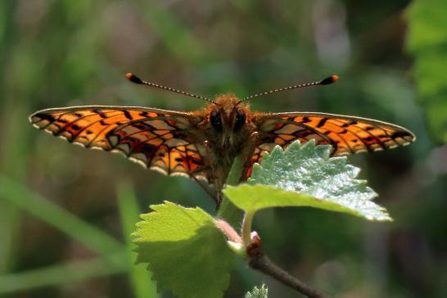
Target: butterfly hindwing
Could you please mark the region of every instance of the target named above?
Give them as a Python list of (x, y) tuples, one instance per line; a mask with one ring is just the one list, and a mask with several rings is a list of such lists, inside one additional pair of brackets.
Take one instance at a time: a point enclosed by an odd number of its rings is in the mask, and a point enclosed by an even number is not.
[(194, 125), (200, 120), (188, 113), (138, 107), (89, 106), (77, 107), (57, 109), (49, 109), (38, 112), (30, 116), (30, 120), (36, 127), (61, 137), (72, 143), (76, 143), (88, 148), (93, 148), (122, 153), (131, 160), (136, 161), (146, 167), (156, 169), (168, 174), (180, 174), (189, 175), (196, 172), (198, 176), (205, 176), (200, 172), (204, 165), (200, 146), (194, 143)]

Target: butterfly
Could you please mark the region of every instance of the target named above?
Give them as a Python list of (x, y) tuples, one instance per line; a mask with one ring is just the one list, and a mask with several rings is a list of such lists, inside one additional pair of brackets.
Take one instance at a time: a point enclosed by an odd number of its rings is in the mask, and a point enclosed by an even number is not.
[(250, 175), (254, 163), (260, 163), (263, 156), (278, 145), (284, 148), (296, 140), (305, 143), (313, 139), (318, 146), (323, 144), (332, 146), (332, 156), (340, 156), (363, 152), (373, 152), (407, 145), (416, 140), (415, 135), (407, 129), (393, 124), (371, 119), (333, 114), (306, 112), (267, 113), (252, 112), (245, 102), (250, 99), (282, 91), (318, 85), (328, 85), (338, 80), (336, 74), (321, 81), (296, 85), (252, 95), (241, 100), (231, 93), (218, 96), (213, 100), (186, 92), (145, 81), (130, 73), (125, 76), (134, 83), (158, 88), (205, 100), (208, 104), (201, 110), (187, 112), (128, 106), (82, 106), (41, 110), (31, 115), (29, 119), (34, 126), (73, 143), (89, 148), (117, 152), (147, 168), (153, 169), (169, 175), (182, 175), (195, 179), (204, 179), (218, 190), (222, 189), (236, 156), (244, 161), (244, 169), (240, 181), (245, 181)]

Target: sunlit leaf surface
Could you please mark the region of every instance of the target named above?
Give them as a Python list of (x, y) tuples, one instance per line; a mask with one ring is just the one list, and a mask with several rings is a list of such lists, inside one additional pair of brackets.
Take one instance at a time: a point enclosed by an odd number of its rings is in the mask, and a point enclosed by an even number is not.
[(153, 279), (157, 281), (158, 290), (172, 290), (175, 295), (179, 297), (222, 297), (229, 284), (229, 272), (233, 266), (234, 253), (228, 247), (221, 231), (217, 229), (211, 216), (199, 208), (187, 208), (168, 202), (158, 205), (152, 205), (153, 212), (141, 216), (143, 220), (137, 224), (137, 230), (134, 234), (138, 255), (137, 262), (149, 263), (148, 267), (153, 274)]
[(316, 146), (312, 141), (302, 145), (296, 141), (285, 150), (277, 146), (270, 155), (263, 156), (262, 165), (255, 165), (252, 176), (247, 184), (234, 187), (229, 187), (224, 191), (231, 201), (240, 208), (246, 210), (255, 210), (272, 207), (299, 206), (305, 206), (347, 213), (363, 217), (369, 220), (385, 221), (391, 219), (385, 209), (371, 201), (378, 195), (368, 187), (365, 180), (356, 179), (360, 169), (346, 163), (346, 157), (329, 158), (330, 152), (330, 146)]

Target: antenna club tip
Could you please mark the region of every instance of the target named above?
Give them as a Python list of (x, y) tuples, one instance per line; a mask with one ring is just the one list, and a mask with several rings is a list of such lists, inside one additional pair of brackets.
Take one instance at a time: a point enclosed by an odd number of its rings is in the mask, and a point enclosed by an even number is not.
[(328, 85), (334, 83), (339, 80), (339, 76), (335, 74), (331, 76), (322, 80), (320, 83), (322, 85)]
[(137, 84), (143, 84), (142, 80), (130, 72), (125, 74), (126, 78), (130, 81)]

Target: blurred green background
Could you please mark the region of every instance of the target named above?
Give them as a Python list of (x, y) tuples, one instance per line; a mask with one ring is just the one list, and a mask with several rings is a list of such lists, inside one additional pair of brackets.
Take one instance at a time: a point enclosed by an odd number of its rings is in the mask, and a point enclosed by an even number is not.
[[(447, 139), (447, 5), (445, 0), (393, 1), (282, 0), (278, 1), (231, 0), (203, 1), (149, 0), (145, 1), (101, 0), (2, 0), (0, 7), (0, 296), (9, 297), (172, 297), (168, 292), (158, 296), (142, 264), (134, 267), (129, 236), (139, 212), (148, 212), (148, 206), (166, 199), (187, 206), (199, 206), (211, 212), (213, 208), (208, 196), (193, 182), (181, 177), (168, 177), (142, 168), (118, 156), (74, 146), (33, 128), (26, 118), (34, 111), (45, 108), (85, 104), (138, 105), (179, 110), (200, 109), (203, 102), (171, 93), (142, 88), (128, 82), (123, 75), (131, 71), (151, 81), (209, 97), (229, 90), (241, 96), (302, 82), (318, 80), (337, 72), (341, 79), (336, 85), (277, 94), (252, 101), (252, 109), (264, 111), (318, 111), (369, 117), (402, 125), (413, 131), (419, 139), (410, 146), (385, 152), (352, 156), (349, 161), (363, 169), (361, 175), (380, 195), (377, 202), (387, 208), (396, 221), (389, 223), (371, 223), (346, 215), (302, 208), (280, 209), (260, 212), (254, 226), (263, 239), (264, 249), (279, 265), (324, 291), (338, 297), (447, 297), (447, 147), (441, 144)], [(240, 297), (254, 286), (266, 282), (272, 297), (295, 297), (295, 293), (277, 282), (250, 270), (242, 261), (233, 273), (227, 297)]]

